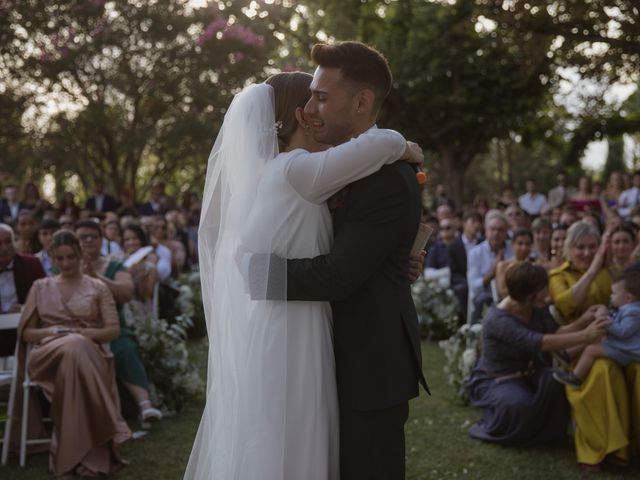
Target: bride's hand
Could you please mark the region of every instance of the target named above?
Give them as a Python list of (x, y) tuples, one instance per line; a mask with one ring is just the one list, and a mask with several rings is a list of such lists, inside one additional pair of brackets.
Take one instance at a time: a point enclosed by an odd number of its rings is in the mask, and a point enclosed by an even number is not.
[(423, 165), (424, 161), (424, 154), (422, 149), (419, 144), (415, 143), (416, 142), (407, 141), (405, 151), (403, 155), (400, 159), (405, 161), (411, 164)]

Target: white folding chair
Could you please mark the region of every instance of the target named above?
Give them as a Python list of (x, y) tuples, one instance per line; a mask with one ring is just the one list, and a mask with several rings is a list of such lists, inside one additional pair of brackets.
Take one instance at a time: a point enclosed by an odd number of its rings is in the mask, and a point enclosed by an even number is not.
[[(2, 370), (0, 370), (0, 387), (10, 386), (6, 412), (4, 419), (0, 419), (1, 422), (4, 422), (4, 433), (2, 439), (2, 445), (1, 464), (6, 465), (8, 456), (10, 436), (12, 420), (13, 405), (15, 397), (15, 390), (17, 387), (17, 362), (14, 357), (6, 357), (2, 359)], [(20, 318), (20, 313), (14, 313), (10, 314), (0, 314), (0, 331), (17, 329)]]
[[(4, 434), (2, 440), (2, 452), (1, 461), (2, 465), (6, 465), (9, 451), (12, 420), (17, 388), (21, 388), (18, 384), (18, 363), (17, 358), (14, 358), (10, 372), (0, 372), (0, 387), (10, 383), (10, 389), (6, 416), (5, 421)], [(26, 355), (24, 380), (22, 384), (23, 392), (23, 403), (21, 423), (20, 456), (20, 466), (24, 468), (26, 461), (26, 451), (28, 445), (44, 444), (50, 442), (51, 438), (41, 439), (27, 439), (28, 415), (29, 411), (28, 406), (30, 393), (30, 389), (39, 385), (29, 379), (27, 365), (29, 349), (28, 347)], [(21, 313), (0, 315), (0, 330), (13, 329), (17, 328)], [(51, 418), (45, 418), (44, 421), (51, 421)]]
[[(32, 388), (39, 388), (38, 383), (31, 380), (28, 373), (28, 365), (30, 346), (27, 346), (27, 350), (25, 356), (24, 378), (22, 386), (23, 388), (23, 399), (21, 425), (20, 452), (20, 466), (24, 468), (26, 461), (26, 452), (29, 445), (47, 444), (51, 442), (51, 438), (44, 438), (28, 439), (27, 437), (29, 409), (29, 399)], [(51, 418), (42, 418), (46, 422), (52, 422)]]

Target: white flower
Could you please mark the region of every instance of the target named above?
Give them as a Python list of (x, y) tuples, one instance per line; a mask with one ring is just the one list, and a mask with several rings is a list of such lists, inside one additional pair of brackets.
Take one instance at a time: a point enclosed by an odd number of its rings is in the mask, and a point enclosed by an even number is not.
[(463, 352), (462, 356), (462, 360), (463, 366), (466, 370), (470, 370), (473, 366), (476, 360), (476, 351), (473, 349), (467, 349)]
[(482, 331), (482, 324), (480, 323), (476, 323), (472, 325), (471, 324), (470, 330), (472, 333), (477, 334), (481, 333)]

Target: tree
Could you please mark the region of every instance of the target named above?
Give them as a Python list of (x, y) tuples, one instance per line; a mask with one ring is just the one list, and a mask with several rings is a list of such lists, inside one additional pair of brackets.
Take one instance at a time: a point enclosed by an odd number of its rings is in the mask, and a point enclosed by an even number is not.
[(584, 98), (586, 108), (572, 122), (575, 126), (564, 161), (568, 165), (577, 164), (585, 148), (591, 141), (607, 136), (614, 137), (624, 133), (640, 131), (640, 120), (637, 115), (621, 115), (617, 108), (609, 108), (601, 92), (617, 82), (637, 82), (640, 69), (640, 4), (635, 0), (557, 0), (552, 2), (540, 0), (478, 0), (486, 16), (496, 22), (500, 30), (518, 32), (544, 42), (553, 37), (549, 54), (557, 68), (575, 72), (587, 79), (602, 86), (596, 95)]
[[(551, 76), (550, 61), (546, 54), (551, 40), (535, 43), (496, 31), (493, 25), (482, 23), (474, 0), (459, 0), (453, 5), (414, 0), (390, 1), (318, 1), (305, 1), (309, 9), (299, 12), (313, 31), (320, 31), (339, 39), (354, 38), (374, 45), (387, 55), (394, 75), (393, 89), (381, 115), (381, 124), (396, 129), (438, 155), (451, 196), (460, 204), (463, 196), (465, 172), (479, 154), (485, 151), (493, 138), (505, 138), (525, 125), (548, 99), (546, 83)], [(294, 37), (298, 45), (305, 44), (300, 38)], [(321, 11), (314, 19), (310, 12)]]
[(0, 46), (0, 73), (28, 99), (28, 105), (37, 111), (36, 118), (46, 115), (47, 102), (53, 102), (55, 109), (40, 127), (32, 117), (32, 133), (38, 149), (37, 161), (49, 167), (76, 172), (88, 187), (93, 177), (100, 176), (111, 182), (116, 191), (128, 187), (134, 190), (142, 184), (141, 175), (144, 165), (148, 177), (159, 175), (167, 176), (184, 165), (195, 166), (196, 181), (202, 182), (208, 152), (232, 95), (249, 80), (264, 76), (264, 68), (278, 43), (273, 34), (275, 25), (287, 11), (269, 4), (258, 11), (251, 9), (249, 1), (211, 2), (208, 8), (194, 9), (187, 0), (137, 1), (71, 0), (52, 2), (41, 0), (22, 0), (18, 2), (3, 2), (0, 8)]

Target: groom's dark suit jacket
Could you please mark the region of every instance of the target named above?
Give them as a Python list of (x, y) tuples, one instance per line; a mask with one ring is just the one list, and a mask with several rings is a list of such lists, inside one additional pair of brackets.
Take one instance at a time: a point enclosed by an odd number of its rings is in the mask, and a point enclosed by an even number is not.
[(331, 301), (334, 319), (334, 344), (339, 398), (342, 406), (358, 410), (374, 410), (394, 406), (418, 395), (419, 382), (429, 391), (421, 370), (421, 352), (417, 316), (412, 299), (408, 277), (409, 254), (417, 231), (421, 213), (420, 190), (412, 169), (406, 162), (396, 162), (365, 178), (349, 185), (344, 204), (334, 212), (334, 243), (331, 253), (311, 259), (291, 259), (287, 261), (287, 300)]

